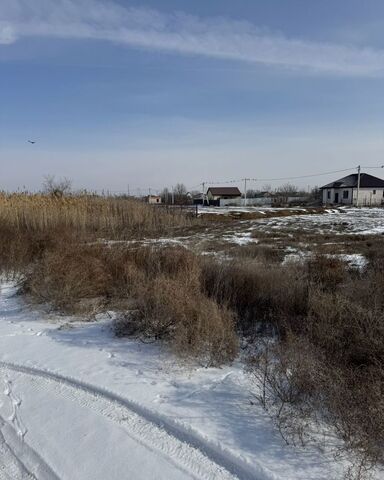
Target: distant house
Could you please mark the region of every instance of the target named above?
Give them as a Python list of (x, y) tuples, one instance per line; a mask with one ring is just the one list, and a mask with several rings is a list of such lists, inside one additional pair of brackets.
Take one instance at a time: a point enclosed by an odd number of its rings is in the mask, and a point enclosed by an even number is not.
[(197, 193), (192, 195), (192, 203), (195, 205), (203, 205), (204, 203), (204, 194), (202, 193)]
[[(357, 205), (358, 177), (358, 173), (347, 176), (321, 187), (323, 204), (350, 205)], [(384, 180), (365, 173), (360, 173), (360, 185), (358, 203), (361, 206), (375, 206), (384, 204)]]
[(162, 202), (161, 196), (155, 195), (148, 195), (146, 198), (146, 202), (150, 204), (161, 204)]
[(209, 187), (207, 191), (206, 197), (209, 205), (214, 205), (219, 206), (224, 204), (228, 205), (232, 200), (235, 204), (238, 199), (241, 199), (241, 194), (240, 190), (236, 187)]

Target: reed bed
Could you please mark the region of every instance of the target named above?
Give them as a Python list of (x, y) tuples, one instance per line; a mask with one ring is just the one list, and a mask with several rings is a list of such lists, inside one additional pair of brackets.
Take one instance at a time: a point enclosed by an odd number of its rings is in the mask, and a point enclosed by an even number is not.
[(15, 231), (45, 232), (55, 230), (69, 230), (79, 233), (96, 234), (104, 234), (111, 238), (127, 238), (144, 234), (162, 234), (174, 228), (188, 226), (192, 220), (180, 212), (168, 212), (133, 199), (95, 196), (88, 195), (68, 196), (57, 198), (53, 196), (38, 194), (2, 194), (0, 196), (0, 227), (13, 229)]

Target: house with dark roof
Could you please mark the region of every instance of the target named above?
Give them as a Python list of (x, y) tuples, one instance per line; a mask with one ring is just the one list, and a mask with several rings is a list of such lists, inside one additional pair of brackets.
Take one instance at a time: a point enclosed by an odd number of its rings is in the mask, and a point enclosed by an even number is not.
[(360, 173), (360, 186), (358, 190), (358, 173), (352, 174), (330, 183), (321, 187), (322, 193), (323, 204), (349, 205), (372, 206), (384, 205), (384, 180), (374, 176), (364, 173)]
[(216, 205), (218, 206), (223, 205), (227, 205), (232, 202), (234, 203), (238, 203), (238, 200), (241, 199), (241, 194), (240, 190), (236, 187), (209, 187), (207, 191), (206, 196), (207, 200), (210, 205)]

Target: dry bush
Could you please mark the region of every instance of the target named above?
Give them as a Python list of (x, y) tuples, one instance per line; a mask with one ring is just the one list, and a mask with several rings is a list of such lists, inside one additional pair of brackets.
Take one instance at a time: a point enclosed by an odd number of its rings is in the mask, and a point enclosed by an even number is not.
[(197, 358), (205, 365), (216, 365), (233, 360), (237, 352), (237, 340), (233, 313), (226, 308), (217, 305), (214, 300), (207, 298), (201, 290), (200, 280), (201, 272), (198, 260), (192, 253), (181, 247), (166, 247), (162, 248), (142, 247), (136, 249), (123, 247), (109, 247), (102, 245), (80, 245), (75, 242), (58, 245), (43, 254), (42, 258), (25, 272), (24, 291), (39, 301), (50, 303), (54, 308), (72, 313), (94, 313), (101, 307), (107, 307), (124, 311), (115, 324), (116, 335), (135, 335), (146, 341), (159, 339), (167, 341), (171, 349), (181, 356), (192, 356)]
[(130, 272), (134, 276), (130, 291), (135, 300), (135, 316), (130, 314), (117, 323), (118, 333), (125, 331), (145, 339), (167, 339), (173, 351), (182, 356), (195, 356), (208, 365), (216, 365), (233, 360), (237, 351), (237, 338), (234, 327), (234, 316), (226, 307), (220, 307), (201, 292), (200, 281), (201, 271), (197, 256), (181, 247), (169, 247), (159, 248), (143, 247), (136, 250), (125, 252), (126, 260), (119, 265), (131, 265)]
[(321, 348), (326, 358), (328, 367), (326, 381), (321, 385), (330, 421), (350, 448), (358, 452), (365, 462), (384, 461), (382, 450), (384, 442), (384, 405), (383, 400), (384, 378), (384, 310), (378, 310), (367, 304), (363, 307), (350, 299), (338, 294), (315, 292), (311, 297), (307, 336), (311, 343)]
[(204, 291), (222, 305), (226, 305), (237, 313), (238, 327), (244, 332), (248, 333), (261, 324), (276, 324), (282, 327), (285, 323), (297, 322), (307, 313), (308, 286), (305, 280), (305, 271), (299, 266), (292, 265), (288, 266), (262, 264), (239, 262), (227, 264), (220, 264), (214, 261), (207, 260), (203, 261), (203, 285)]
[(366, 305), (363, 307), (340, 293), (326, 293), (315, 290), (311, 292), (309, 303), (309, 311), (306, 334), (313, 343), (321, 347), (335, 362), (357, 367), (371, 365), (377, 362), (384, 362), (384, 312), (370, 308)]
[(66, 245), (62, 244), (61, 247), (45, 253), (41, 259), (27, 272), (24, 284), (24, 291), (39, 301), (48, 302), (56, 309), (71, 312), (86, 312), (90, 307), (95, 308), (105, 297), (109, 287), (109, 279), (103, 262), (99, 257), (97, 248), (90, 249), (73, 244)]
[(268, 262), (277, 263), (282, 261), (284, 256), (284, 249), (278, 249), (272, 246), (267, 245), (263, 245), (252, 243), (247, 245), (241, 246), (234, 250), (234, 254), (242, 258), (249, 258), (256, 259), (262, 261), (266, 263)]
[(149, 277), (164, 274), (172, 277), (183, 276), (185, 281), (193, 282), (196, 287), (198, 284), (198, 279), (196, 278), (200, 273), (200, 268), (197, 256), (193, 253), (183, 247), (175, 246), (166, 246), (162, 247), (141, 247), (134, 251), (129, 252), (128, 254), (135, 265)]
[(0, 271), (4, 272), (8, 271), (21, 272), (30, 265), (33, 261), (41, 259), (45, 251), (52, 249), (58, 244), (63, 244), (67, 242), (72, 242), (73, 238), (73, 234), (69, 232), (54, 230), (43, 232), (33, 232), (29, 231), (15, 232), (13, 228), (9, 226), (0, 226)]
[(148, 281), (138, 294), (137, 299), (137, 308), (141, 315), (141, 324), (137, 333), (147, 338), (163, 338), (168, 339), (172, 349), (181, 356), (193, 356), (200, 359), (205, 365), (218, 365), (233, 360), (237, 352), (237, 340), (234, 328), (233, 314), (225, 308), (219, 306), (213, 301), (207, 298), (194, 286), (166, 276), (161, 275)]
[(344, 442), (344, 449), (355, 452), (360, 462), (360, 466), (364, 471), (377, 464), (384, 462), (383, 446), (384, 440), (384, 411), (383, 396), (384, 370), (382, 365), (374, 365), (367, 367), (355, 368), (331, 367), (322, 385), (322, 391), (325, 403), (328, 423), (332, 425)]
[(333, 291), (345, 280), (346, 276), (345, 274), (346, 270), (345, 263), (340, 260), (341, 259), (319, 255), (314, 258), (307, 261), (308, 269), (310, 280), (316, 284), (329, 291)]
[(384, 378), (384, 368), (377, 366), (355, 368), (333, 364), (323, 350), (313, 343), (306, 336), (288, 335), (283, 342), (260, 342), (258, 352), (251, 356), (248, 363), (248, 371), (254, 376), (258, 386), (256, 396), (270, 414), (286, 443), (304, 445), (313, 440), (317, 443), (321, 437), (328, 438), (330, 427), (343, 442), (334, 447), (334, 454), (337, 458), (341, 456), (350, 463), (345, 472), (347, 478), (361, 480), (368, 477), (375, 465), (384, 461), (382, 446), (384, 441), (384, 407), (382, 397)]
[[(384, 314), (382, 301), (371, 300), (383, 295), (381, 291), (375, 294), (374, 288), (382, 284), (384, 275), (374, 268), (365, 275), (344, 270), (342, 284), (336, 283), (333, 265), (324, 262), (315, 266), (310, 264), (308, 306), (307, 314), (296, 323), (291, 317), (279, 330), (280, 337), (265, 342), (250, 359), (250, 370), (255, 376), (261, 388), (258, 397), (269, 411), (287, 442), (296, 443), (309, 438), (308, 425), (313, 425), (319, 418), (334, 430), (343, 441), (343, 446), (335, 453), (352, 452), (357, 461), (348, 472), (350, 478), (362, 478), (379, 462), (384, 462), (383, 448), (384, 442)], [(364, 291), (358, 296), (359, 288)], [(328, 265), (330, 272), (326, 271)]]
[(319, 405), (318, 399), (319, 383), (322, 378), (322, 372), (319, 367), (322, 356), (320, 350), (315, 348), (305, 338), (287, 334), (282, 342), (258, 338), (256, 352), (248, 357), (247, 369), (255, 378), (259, 387), (256, 393), (256, 397), (268, 412), (274, 421), (287, 444), (305, 444), (309, 439), (308, 423), (316, 420), (315, 413)]

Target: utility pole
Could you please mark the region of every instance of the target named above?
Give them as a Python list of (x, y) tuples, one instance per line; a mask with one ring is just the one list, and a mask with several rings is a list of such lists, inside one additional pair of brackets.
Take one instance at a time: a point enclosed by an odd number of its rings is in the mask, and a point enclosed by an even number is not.
[(202, 185), (202, 189), (203, 203), (203, 207), (205, 204), (205, 182), (203, 182)]
[(172, 185), (172, 205), (174, 205), (174, 188)]
[(245, 178), (243, 179), (244, 181), (244, 206), (248, 205), (247, 204), (247, 181), (251, 180), (249, 178)]
[(357, 168), (358, 174), (357, 189), (356, 206), (359, 207), (359, 198), (360, 188), (361, 172), (361, 168), (360, 164)]

